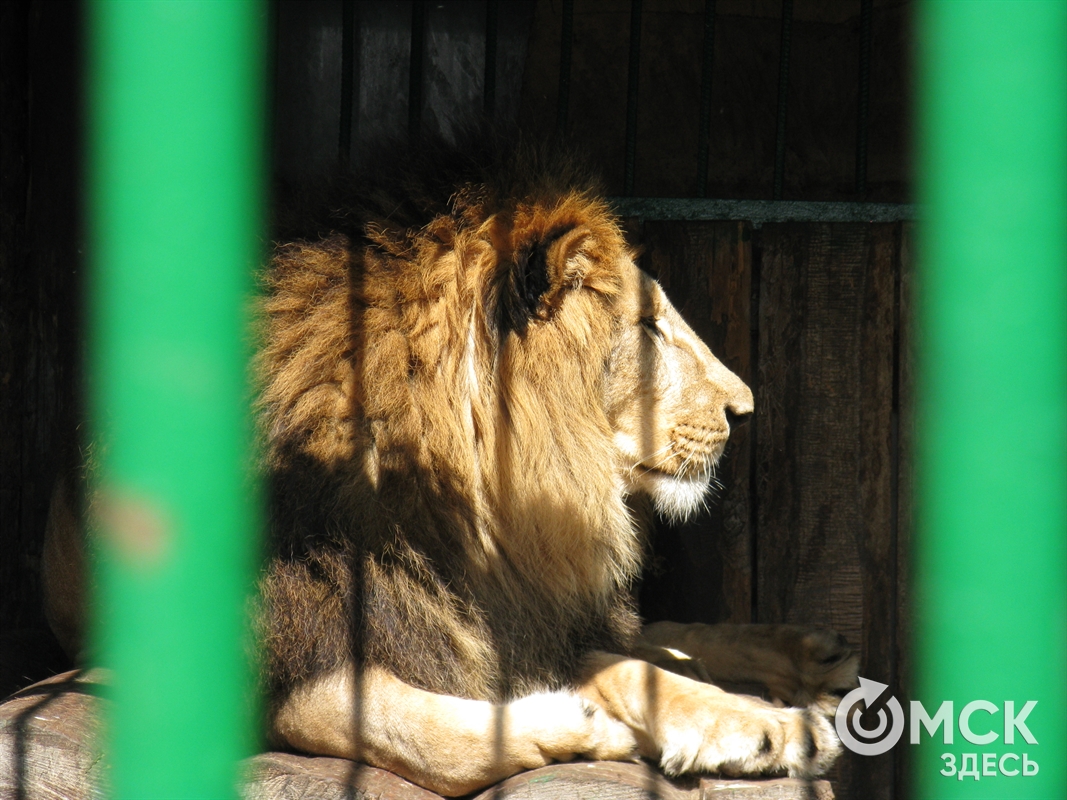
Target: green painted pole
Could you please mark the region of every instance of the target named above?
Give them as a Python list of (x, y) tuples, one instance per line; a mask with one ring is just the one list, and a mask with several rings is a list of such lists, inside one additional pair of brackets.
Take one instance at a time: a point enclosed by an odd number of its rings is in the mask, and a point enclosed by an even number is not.
[[(941, 728), (933, 738), (922, 731), (913, 773), (916, 798), (1061, 798), (1067, 796), (1067, 4), (1063, 0), (1019, 2), (927, 2), (919, 5), (919, 174), (924, 217), (921, 233), (919, 296), (918, 520), (915, 607), (918, 698), (932, 716), (944, 701), (953, 701), (954, 741), (946, 745)], [(972, 701), (986, 701), (993, 707), (976, 705), (963, 721), (960, 715)], [(1021, 716), (1032, 743), (1014, 723)], [(1037, 701), (1027, 716), (1026, 702)]]
[(94, 630), (97, 659), (112, 670), (110, 728), (112, 792), (117, 798), (216, 798), (236, 795), (237, 762), (254, 747), (247, 616), (256, 552), (259, 498), (249, 470), (251, 429), (247, 408), (247, 310), (253, 268), (259, 258), (264, 4), (250, 0), (95, 0), (89, 4), (89, 80), (90, 408), (101, 468), (94, 487), (98, 578)]

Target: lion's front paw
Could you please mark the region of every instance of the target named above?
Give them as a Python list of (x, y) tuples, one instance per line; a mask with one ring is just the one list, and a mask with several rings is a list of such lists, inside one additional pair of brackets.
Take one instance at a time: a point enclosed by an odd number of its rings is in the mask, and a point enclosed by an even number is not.
[(773, 696), (797, 706), (804, 706), (815, 703), (823, 695), (851, 689), (858, 685), (858, 656), (843, 636), (830, 629), (799, 626), (783, 625), (776, 627), (781, 650), (790, 656), (792, 670), (784, 670), (776, 684), (772, 677), (769, 688)]
[(637, 760), (639, 748), (635, 735), (629, 727), (612, 718), (601, 708), (594, 703), (586, 702), (584, 708), (587, 716), (590, 746), (580, 754), (592, 760), (624, 761)]
[(672, 647), (654, 645), (639, 640), (631, 649), (630, 655), (641, 660), (678, 675), (702, 682), (710, 683), (714, 681), (700, 660)]
[(511, 702), (506, 708), (504, 727), (515, 741), (525, 743), (529, 750), (524, 756), (523, 765), (528, 768), (542, 765), (551, 761), (568, 761), (577, 756), (598, 760), (631, 760), (637, 757), (637, 743), (633, 733), (626, 725), (612, 718), (599, 706), (575, 695), (564, 693), (539, 693)]
[(688, 714), (688, 725), (666, 726), (660, 729), (661, 766), (667, 774), (674, 775), (691, 772), (712, 772), (730, 776), (783, 775), (805, 778), (817, 777), (828, 769), (840, 751), (840, 743), (826, 713), (833, 700), (826, 698), (812, 708), (776, 708), (753, 698), (723, 694), (709, 702), (704, 714)]
[(793, 706), (807, 706), (821, 695), (849, 690), (857, 685), (858, 656), (845, 639), (834, 631), (823, 628), (781, 624), (683, 624), (671, 622), (659, 622), (645, 626), (640, 645), (645, 648), (674, 648), (692, 657), (702, 665), (713, 682), (737, 685), (759, 684), (765, 687), (771, 697)]

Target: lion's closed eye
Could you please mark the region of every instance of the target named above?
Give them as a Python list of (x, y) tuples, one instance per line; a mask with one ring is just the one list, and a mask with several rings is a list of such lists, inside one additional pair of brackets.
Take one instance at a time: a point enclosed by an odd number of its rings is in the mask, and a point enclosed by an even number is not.
[(648, 315), (640, 318), (639, 323), (643, 330), (654, 338), (658, 339), (662, 339), (664, 334), (657, 317)]

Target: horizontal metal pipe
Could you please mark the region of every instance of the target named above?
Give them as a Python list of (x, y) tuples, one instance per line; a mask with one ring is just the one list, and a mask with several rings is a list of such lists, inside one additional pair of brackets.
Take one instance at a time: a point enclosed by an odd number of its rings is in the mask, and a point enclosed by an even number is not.
[(654, 220), (746, 220), (755, 223), (794, 221), (825, 222), (892, 222), (918, 219), (919, 208), (912, 204), (866, 203), (799, 201), (776, 201), (667, 198), (639, 198), (618, 197), (609, 199), (613, 208), (620, 216)]

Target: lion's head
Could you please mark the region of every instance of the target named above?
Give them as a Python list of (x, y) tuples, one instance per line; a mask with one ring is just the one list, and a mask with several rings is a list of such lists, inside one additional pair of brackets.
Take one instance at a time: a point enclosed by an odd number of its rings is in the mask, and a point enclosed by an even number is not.
[[(490, 259), (504, 275), (505, 290), (496, 300), (504, 307), (493, 350), (497, 371), (508, 376), (507, 385), (524, 387), (505, 394), (505, 400), (525, 410), (530, 405), (545, 406), (532, 416), (526, 436), (544, 446), (573, 454), (568, 466), (575, 476), (610, 475), (617, 493), (647, 492), (661, 514), (682, 519), (701, 506), (734, 421), (753, 412), (753, 397), (748, 387), (719, 361), (679, 315), (655, 280), (638, 268), (616, 222), (601, 202), (573, 193), (546, 207), (521, 205), (502, 220), (510, 238), (497, 243)], [(552, 460), (554, 454), (534, 454), (531, 461)], [(560, 483), (569, 482), (563, 474), (555, 473)], [(542, 479), (554, 472), (545, 468)]]
[(406, 575), (441, 569), (450, 590), (467, 581), (476, 605), (499, 601), (500, 610), (543, 593), (546, 609), (613, 602), (637, 573), (643, 545), (625, 498), (646, 491), (662, 513), (681, 518), (700, 506), (734, 419), (752, 412), (752, 395), (744, 383), (721, 364), (676, 312), (657, 283), (639, 269), (613, 214), (587, 187), (530, 166), (506, 169), (495, 163), (490, 171), (416, 190), (403, 182), (399, 198), (372, 186), (363, 205), (347, 206), (333, 217), (334, 233), (318, 241), (302, 241), (279, 248), (268, 288), (266, 337), (260, 360), (263, 416), (273, 471), (285, 494), (282, 512), (293, 529), (341, 531), (372, 552), (394, 552), (398, 541), (419, 540), (404, 558)]
[(631, 273), (629, 280), (637, 289), (622, 299), (611, 362), (606, 382), (607, 407), (627, 491), (646, 491), (660, 513), (673, 518), (684, 518), (700, 507), (734, 424), (753, 412), (753, 397), (747, 386), (717, 359), (675, 310), (659, 284), (627, 262), (619, 269)]

